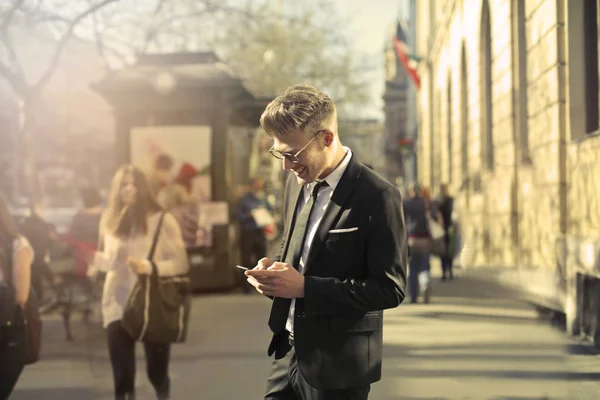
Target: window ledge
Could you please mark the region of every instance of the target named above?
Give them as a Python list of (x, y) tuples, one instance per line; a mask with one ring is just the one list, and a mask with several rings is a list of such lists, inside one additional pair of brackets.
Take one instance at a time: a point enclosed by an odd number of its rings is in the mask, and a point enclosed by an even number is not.
[(598, 131), (591, 132), (584, 135), (580, 137), (575, 138), (571, 140), (571, 144), (578, 144), (597, 137), (600, 137), (600, 130), (596, 130)]

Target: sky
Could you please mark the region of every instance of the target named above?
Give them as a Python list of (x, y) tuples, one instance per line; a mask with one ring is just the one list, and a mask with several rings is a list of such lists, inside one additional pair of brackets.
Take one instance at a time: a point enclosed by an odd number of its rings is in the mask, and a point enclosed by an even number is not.
[(372, 74), (371, 95), (373, 102), (371, 107), (365, 111), (366, 116), (383, 120), (383, 104), (382, 97), (385, 84), (384, 57), (383, 51), (387, 37), (389, 26), (394, 23), (403, 10), (405, 1), (401, 0), (333, 0), (337, 7), (341, 16), (348, 19), (350, 26), (343, 28), (348, 30), (348, 36), (358, 51), (380, 62), (373, 63), (378, 67)]
[[(356, 113), (363, 118), (375, 118), (383, 120), (383, 103), (382, 99), (385, 83), (384, 54), (385, 42), (387, 38), (389, 28), (406, 9), (409, 0), (331, 0), (336, 7), (342, 20), (348, 21), (348, 25), (340, 27), (360, 55), (369, 57), (376, 69), (369, 76), (371, 81), (370, 90), (372, 101), (370, 106)], [(275, 7), (281, 6), (284, 11), (295, 2), (300, 0), (261, 0), (270, 3)], [(233, 4), (243, 4), (250, 1), (262, 1), (260, 0), (228, 0)]]

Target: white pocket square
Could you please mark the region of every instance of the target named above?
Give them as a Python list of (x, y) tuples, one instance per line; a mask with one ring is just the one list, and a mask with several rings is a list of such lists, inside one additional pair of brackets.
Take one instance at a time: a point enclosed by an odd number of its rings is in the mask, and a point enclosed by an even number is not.
[(356, 227), (352, 227), (354, 228), (335, 229), (331, 230), (330, 229), (328, 233), (346, 233), (356, 231), (360, 228)]

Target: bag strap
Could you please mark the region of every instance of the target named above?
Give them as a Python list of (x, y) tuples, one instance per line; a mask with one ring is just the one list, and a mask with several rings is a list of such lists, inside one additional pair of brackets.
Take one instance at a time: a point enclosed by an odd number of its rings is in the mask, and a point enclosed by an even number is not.
[(151, 263), (152, 267), (152, 276), (158, 276), (158, 273), (156, 265), (154, 261), (154, 255), (159, 237), (162, 226), (163, 220), (166, 212), (162, 212), (159, 219), (153, 238), (152, 245), (147, 259)]

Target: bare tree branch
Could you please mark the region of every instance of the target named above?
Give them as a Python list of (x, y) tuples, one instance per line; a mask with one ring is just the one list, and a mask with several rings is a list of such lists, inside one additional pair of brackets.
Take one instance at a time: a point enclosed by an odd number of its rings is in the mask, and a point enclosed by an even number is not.
[[(204, 1), (205, 8), (202, 10), (177, 14), (171, 16), (163, 19), (148, 29), (145, 36), (144, 43), (140, 50), (141, 53), (145, 53), (149, 47), (157, 38), (162, 32), (164, 28), (171, 26), (178, 21), (187, 20), (197, 17), (201, 17), (225, 9), (222, 5), (208, 1)], [(161, 10), (164, 4), (164, 0), (158, 2), (157, 6), (152, 16), (153, 21)]]
[(55, 50), (54, 55), (50, 63), (48, 68), (39, 80), (35, 85), (35, 88), (40, 88), (44, 86), (51, 77), (58, 65), (61, 56), (67, 44), (72, 37), (74, 29), (79, 23), (82, 20), (91, 14), (113, 2), (118, 0), (105, 0), (100, 3), (96, 4), (74, 18), (71, 22), (65, 33), (61, 37)]
[(14, 47), (11, 41), (9, 35), (7, 31), (0, 35), (0, 40), (3, 44), (8, 54), (10, 61), (13, 65), (15, 70), (16, 75), (22, 80), (25, 81), (25, 77), (22, 65), (21, 64), (14, 49)]
[[(150, 26), (147, 31), (145, 35), (144, 41), (142, 47), (142, 53), (146, 52), (147, 49), (156, 36), (158, 32), (158, 28), (155, 26)], [(151, 24), (153, 24), (156, 17), (160, 12), (164, 4), (164, 0), (158, 0), (158, 1), (154, 10), (151, 17)]]
[(19, 77), (19, 75), (11, 70), (6, 64), (0, 62), (0, 75), (4, 77), (6, 81), (20, 97), (24, 97), (27, 92), (27, 87), (25, 81)]
[(17, 0), (13, 5), (13, 7), (7, 12), (6, 16), (0, 25), (0, 33), (5, 34), (14, 16), (17, 11), (23, 4), (25, 0)]
[(12, 8), (8, 11), (0, 27), (0, 39), (4, 45), (8, 54), (11, 63), (13, 64), (16, 76), (25, 82), (25, 78), (22, 66), (17, 56), (13, 46), (10, 40), (9, 33), (9, 27), (16, 13), (24, 3), (24, 0), (19, 0), (14, 3)]
[[(107, 57), (104, 44), (102, 37), (99, 33), (98, 26), (98, 18), (95, 12), (92, 15), (92, 19), (94, 35), (95, 40), (96, 48), (99, 54), (102, 58), (104, 62), (105, 69), (110, 71), (110, 64)], [(91, 4), (91, 0), (90, 1)]]
[(40, 23), (55, 22), (61, 22), (67, 24), (71, 22), (67, 17), (57, 14), (46, 12), (39, 11), (32, 15), (31, 23), (36, 24)]

